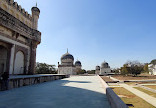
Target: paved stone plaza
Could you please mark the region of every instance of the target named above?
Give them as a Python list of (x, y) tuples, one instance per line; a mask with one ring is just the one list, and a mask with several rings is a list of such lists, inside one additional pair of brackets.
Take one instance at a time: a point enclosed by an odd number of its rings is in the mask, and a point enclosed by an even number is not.
[(108, 108), (110, 107), (107, 98), (100, 82), (100, 81), (97, 76), (73, 76), (73, 77), (51, 82), (48, 82), (31, 86), (29, 86), (13, 89), (8, 91), (0, 92), (0, 108)]

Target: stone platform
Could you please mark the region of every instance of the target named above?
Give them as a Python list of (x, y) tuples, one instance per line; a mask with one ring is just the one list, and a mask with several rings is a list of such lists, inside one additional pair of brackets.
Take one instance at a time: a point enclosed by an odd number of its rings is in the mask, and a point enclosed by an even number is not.
[(105, 92), (102, 86), (101, 82), (97, 76), (74, 76), (72, 77), (63, 79), (55, 81), (51, 81), (39, 84), (37, 84), (29, 86), (22, 87), (6, 91), (0, 92), (0, 108), (110, 108), (110, 106)]

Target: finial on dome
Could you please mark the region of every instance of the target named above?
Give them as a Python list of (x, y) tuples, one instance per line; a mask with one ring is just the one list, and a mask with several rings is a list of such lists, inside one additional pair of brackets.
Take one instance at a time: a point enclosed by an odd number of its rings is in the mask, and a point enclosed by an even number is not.
[(36, 8), (37, 6), (37, 1), (36, 3)]
[(68, 47), (67, 49), (67, 54), (68, 52)]

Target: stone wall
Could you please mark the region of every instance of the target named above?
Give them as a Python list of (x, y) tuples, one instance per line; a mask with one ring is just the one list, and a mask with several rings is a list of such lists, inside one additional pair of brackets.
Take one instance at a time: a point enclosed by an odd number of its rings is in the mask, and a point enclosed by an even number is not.
[[(37, 84), (45, 82), (57, 80), (65, 78), (67, 78), (70, 76), (68, 75), (29, 75), (25, 76), (19, 76), (11, 78), (10, 77), (9, 84), (9, 89), (18, 88), (19, 87), (31, 85)], [(0, 90), (2, 90), (2, 86), (1, 85), (2, 85), (2, 81), (0, 81), (0, 86)]]
[(60, 74), (64, 74), (69, 75), (67, 74), (71, 75), (75, 75), (76, 74), (75, 69), (75, 67), (71, 67), (73, 66), (69, 67), (71, 66), (67, 67), (59, 67), (58, 70), (59, 75)]
[(32, 22), (33, 24), (32, 19), (32, 15), (28, 14), (28, 12), (19, 5), (18, 4), (17, 2), (14, 2), (14, 0), (9, 0), (11, 1), (7, 0), (0, 0), (0, 6), (2, 9), (6, 11), (13, 16), (22, 22), (26, 25), (32, 28)]
[(109, 87), (105, 81), (99, 76), (98, 76), (106, 92), (106, 95), (110, 104), (111, 108), (128, 108), (128, 107), (118, 96), (114, 91), (110, 88)]

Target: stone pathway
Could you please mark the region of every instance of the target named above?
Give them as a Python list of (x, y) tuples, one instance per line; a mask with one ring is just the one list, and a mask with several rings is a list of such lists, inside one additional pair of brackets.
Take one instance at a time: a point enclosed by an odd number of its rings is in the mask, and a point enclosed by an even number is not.
[[(153, 97), (145, 93), (134, 88), (133, 87), (133, 86), (128, 85), (124, 83), (122, 83), (118, 84), (122, 87), (123, 87), (131, 92), (136, 95), (143, 99), (149, 103), (156, 107), (156, 98)], [(116, 80), (121, 81), (112, 77), (111, 78), (112, 80)]]
[(149, 84), (151, 83), (147, 84), (138, 84), (141, 85), (154, 85), (155, 87), (156, 84), (151, 84), (153, 83)]
[(114, 81), (120, 81), (118, 79), (111, 77), (109, 78), (112, 79)]
[(156, 98), (153, 97), (147, 94), (132, 87), (128, 85), (123, 83), (124, 84), (120, 84), (120, 85), (134, 94), (138, 96), (146, 101), (156, 107)]
[(42, 84), (38, 84), (31, 86), (27, 86), (10, 90), (8, 91), (0, 92), (0, 108), (110, 108), (108, 101), (103, 88), (100, 81), (97, 76), (76, 76), (78, 77), (73, 77), (61, 80), (43, 83)]

